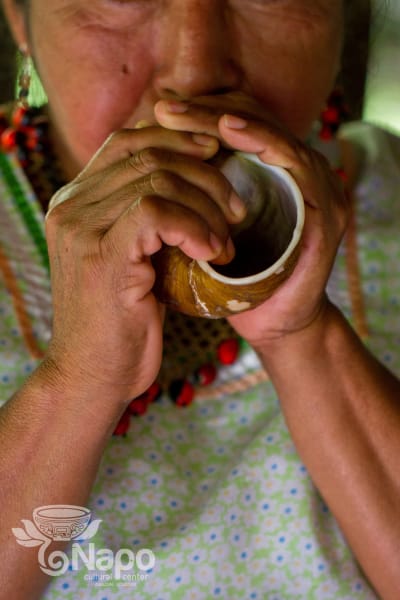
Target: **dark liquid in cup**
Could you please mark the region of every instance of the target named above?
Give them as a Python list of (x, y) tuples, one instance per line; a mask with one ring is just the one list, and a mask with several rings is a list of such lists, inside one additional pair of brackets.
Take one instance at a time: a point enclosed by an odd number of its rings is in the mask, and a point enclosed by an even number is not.
[(223, 265), (212, 265), (214, 270), (224, 276), (232, 278), (240, 278), (254, 275), (265, 270), (274, 264), (282, 254), (285, 248), (282, 249), (274, 240), (269, 239), (265, 236), (255, 235), (256, 232), (249, 231), (241, 233), (233, 238), (236, 251), (235, 257), (230, 263)]
[(227, 160), (225, 155), (226, 162), (219, 166), (236, 191), (246, 204), (248, 211), (245, 220), (230, 229), (236, 252), (234, 259), (226, 265), (212, 265), (213, 269), (224, 276), (232, 278), (242, 278), (258, 274), (273, 265), (282, 255), (290, 244), (296, 223), (296, 209), (288, 188), (277, 176), (242, 157), (236, 156), (230, 156)]

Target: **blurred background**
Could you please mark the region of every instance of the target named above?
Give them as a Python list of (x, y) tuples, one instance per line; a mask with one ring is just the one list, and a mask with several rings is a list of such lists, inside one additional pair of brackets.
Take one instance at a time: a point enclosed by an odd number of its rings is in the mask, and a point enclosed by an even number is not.
[(375, 0), (374, 13), (374, 22), (370, 36), (370, 52), (364, 109), (364, 118), (369, 121), (386, 126), (400, 134), (400, 0)]

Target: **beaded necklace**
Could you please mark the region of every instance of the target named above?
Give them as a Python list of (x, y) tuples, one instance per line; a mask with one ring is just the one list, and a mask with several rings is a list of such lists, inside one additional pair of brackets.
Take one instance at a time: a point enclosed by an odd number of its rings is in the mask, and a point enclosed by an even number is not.
[(46, 211), (49, 202), (53, 194), (66, 183), (50, 140), (49, 131), (49, 120), (43, 109), (19, 107), (7, 115), (7, 110), (0, 112), (0, 148), (6, 153), (14, 153), (18, 161), (25, 173), (44, 211)]

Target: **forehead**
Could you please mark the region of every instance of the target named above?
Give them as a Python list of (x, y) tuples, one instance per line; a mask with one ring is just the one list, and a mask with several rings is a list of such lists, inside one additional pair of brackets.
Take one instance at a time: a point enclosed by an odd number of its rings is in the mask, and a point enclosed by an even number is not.
[[(188, 30), (193, 29), (195, 35), (205, 39), (216, 33), (218, 26), (220, 37), (228, 33), (230, 37), (240, 42), (253, 36), (273, 48), (286, 42), (290, 48), (296, 39), (298, 44), (309, 46), (313, 40), (329, 37), (333, 40), (342, 40), (345, 20), (343, 16), (344, 0), (89, 0), (43, 0), (25, 0), (25, 4), (29, 3), (30, 25), (31, 34), (36, 41), (44, 38), (43, 30), (56, 32), (62, 38), (66, 36), (76, 45), (86, 45), (81, 33), (85, 31), (90, 37), (96, 30), (98, 39), (105, 39), (110, 32), (116, 33), (133, 43), (138, 44), (146, 30), (146, 52), (150, 50), (160, 37), (164, 36), (165, 29), (172, 31), (173, 27)], [(234, 43), (228, 51), (235, 53)], [(352, 0), (345, 0), (347, 5)], [(75, 32), (80, 36), (75, 38)]]
[(88, 3), (87, 0), (52, 0), (50, 6), (48, 0), (14, 0), (15, 4), (25, 7), (32, 6), (46, 6), (50, 11), (52, 7), (67, 8), (82, 5), (103, 5), (104, 9), (109, 1), (125, 5), (138, 5), (149, 8), (160, 5), (167, 9), (174, 5), (178, 5), (183, 9), (189, 6), (194, 7), (197, 5), (203, 8), (206, 6), (212, 11), (217, 7), (235, 7), (239, 5), (244, 9), (269, 9), (272, 7), (281, 7), (288, 10), (295, 8), (299, 10), (303, 9), (307, 11), (324, 12), (328, 14), (333, 10), (341, 9), (345, 12), (353, 12), (358, 6), (369, 3), (362, 0), (249, 0), (143, 0), (92, 0)]
[(13, 0), (19, 5), (30, 8), (29, 13), (51, 14), (59, 18), (60, 23), (69, 16), (93, 12), (100, 18), (109, 14), (113, 11), (124, 11), (128, 21), (132, 16), (146, 15), (153, 18), (166, 17), (171, 21), (180, 21), (182, 14), (202, 12), (207, 12), (211, 22), (213, 15), (217, 16), (224, 12), (227, 20), (236, 15), (242, 15), (249, 25), (257, 28), (257, 20), (266, 20), (270, 17), (277, 18), (281, 20), (325, 20), (337, 20), (345, 13), (355, 12), (353, 6), (360, 4), (364, 0), (89, 0), (52, 0), (50, 4), (47, 0)]

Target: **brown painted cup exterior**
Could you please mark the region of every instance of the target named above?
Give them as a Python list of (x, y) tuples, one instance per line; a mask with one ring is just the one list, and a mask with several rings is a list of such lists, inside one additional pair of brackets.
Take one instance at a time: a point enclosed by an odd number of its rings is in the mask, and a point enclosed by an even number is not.
[(247, 215), (243, 222), (231, 228), (231, 234), (236, 250), (235, 258), (227, 265), (214, 265), (208, 262), (193, 260), (176, 247), (165, 246), (151, 258), (156, 272), (156, 282), (153, 290), (158, 300), (171, 308), (191, 316), (218, 318), (230, 316), (256, 307), (272, 295), (275, 291), (291, 274), (297, 262), (304, 223), (304, 202), (300, 190), (292, 176), (282, 168), (263, 163), (256, 155), (234, 152), (223, 160), (219, 167), (247, 206)]

